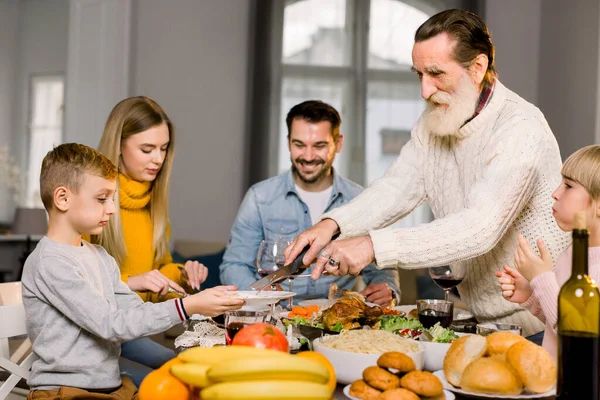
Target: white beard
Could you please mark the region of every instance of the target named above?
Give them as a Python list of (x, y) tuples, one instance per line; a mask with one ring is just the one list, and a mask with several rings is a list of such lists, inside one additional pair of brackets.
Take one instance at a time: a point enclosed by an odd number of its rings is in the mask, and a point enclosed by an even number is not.
[(479, 98), (479, 88), (472, 82), (466, 73), (461, 79), (458, 85), (458, 89), (452, 95), (446, 92), (439, 91), (426, 100), (427, 104), (426, 110), (423, 113), (422, 119), (426, 129), (432, 133), (439, 136), (457, 136), (459, 130), (469, 118), (471, 118), (475, 112)]

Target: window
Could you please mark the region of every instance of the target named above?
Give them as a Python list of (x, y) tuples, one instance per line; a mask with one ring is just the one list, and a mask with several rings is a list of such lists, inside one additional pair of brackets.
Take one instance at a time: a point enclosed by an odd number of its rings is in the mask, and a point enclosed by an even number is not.
[[(281, 9), (275, 11), (275, 19), (281, 18), (281, 42), (274, 40), (274, 59), (279, 61), (273, 68), (277, 85), (273, 88), (272, 117), (277, 119), (277, 130), (271, 140), (277, 142), (278, 158), (270, 161), (270, 176), (289, 170), (290, 163), (286, 140), (285, 116), (292, 106), (307, 99), (319, 99), (329, 103), (339, 111), (342, 117), (341, 132), (345, 135), (344, 148), (336, 158), (334, 166), (342, 175), (366, 186), (382, 175), (397, 156), (401, 147), (410, 137), (410, 129), (426, 106), (420, 95), (420, 84), (415, 74), (410, 69), (412, 65), (411, 53), (416, 29), (432, 15), (444, 9), (461, 5), (461, 1), (401, 0), (285, 0)], [(431, 220), (429, 208), (424, 205), (399, 222), (397, 226), (410, 226)]]
[(29, 107), (30, 111), (29, 128), (29, 154), (27, 175), (26, 206), (31, 207), (42, 207), (39, 191), (39, 185), (41, 162), (49, 150), (62, 143), (64, 92), (64, 76), (33, 76), (31, 80), (31, 94)]

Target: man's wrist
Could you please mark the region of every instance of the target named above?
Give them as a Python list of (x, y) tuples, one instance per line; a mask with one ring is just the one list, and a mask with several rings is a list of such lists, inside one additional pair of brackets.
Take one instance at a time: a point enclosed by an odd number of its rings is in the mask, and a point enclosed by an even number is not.
[(339, 232), (340, 232), (340, 228), (336, 221), (330, 218), (325, 218), (321, 221), (325, 223), (326, 223), (331, 227), (332, 231), (331, 235), (333, 236), (334, 235)]

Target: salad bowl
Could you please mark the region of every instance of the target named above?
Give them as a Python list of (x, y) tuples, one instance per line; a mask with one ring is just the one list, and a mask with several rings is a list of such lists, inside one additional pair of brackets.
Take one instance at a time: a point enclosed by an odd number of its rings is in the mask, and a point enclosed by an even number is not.
[(393, 332), (403, 337), (411, 339), (417, 339), (425, 348), (423, 369), (431, 372), (442, 369), (445, 356), (452, 342), (460, 337), (455, 332), (449, 329), (442, 328), (438, 323), (429, 329), (425, 329), (417, 319), (390, 316), (382, 318), (381, 329)]

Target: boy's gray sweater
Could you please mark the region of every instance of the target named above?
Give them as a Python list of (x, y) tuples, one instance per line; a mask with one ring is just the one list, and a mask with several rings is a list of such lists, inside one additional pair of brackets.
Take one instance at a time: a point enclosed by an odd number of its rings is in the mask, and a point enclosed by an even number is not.
[(92, 389), (106, 389), (121, 386), (118, 361), (121, 342), (161, 332), (182, 321), (183, 312), (180, 300), (170, 300), (159, 304), (145, 303), (121, 281), (119, 269), (114, 259), (101, 247), (83, 241), (80, 247), (59, 243), (45, 236), (26, 261), (22, 277), (23, 299), (27, 320), (27, 331), (33, 346), (33, 352), (40, 358), (33, 363), (31, 377), (27, 382), (32, 389), (49, 390), (64, 386)]

